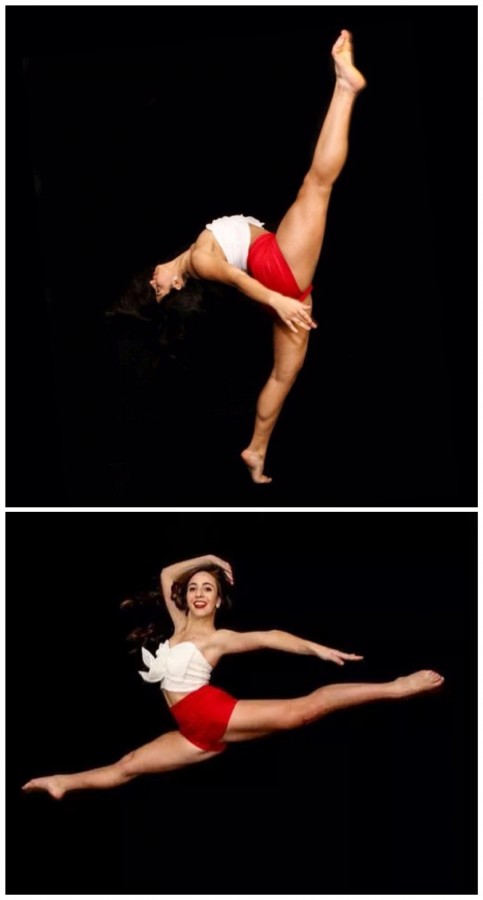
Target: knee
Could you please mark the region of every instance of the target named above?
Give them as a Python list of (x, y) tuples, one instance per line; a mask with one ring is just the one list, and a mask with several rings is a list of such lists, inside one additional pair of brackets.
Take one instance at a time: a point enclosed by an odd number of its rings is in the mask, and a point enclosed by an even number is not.
[(303, 366), (304, 356), (302, 356), (288, 363), (276, 364), (273, 369), (272, 376), (278, 383), (290, 388), (294, 383)]
[(297, 728), (300, 724), (300, 711), (298, 708), (298, 700), (288, 700), (286, 703), (283, 713), (280, 717), (280, 726), (284, 729), (292, 729)]
[(302, 726), (311, 724), (324, 716), (328, 712), (328, 708), (325, 703), (323, 698), (319, 694), (316, 699), (311, 695), (300, 699), (300, 707), (298, 711), (299, 717), (299, 724)]
[(323, 199), (329, 199), (335, 179), (332, 173), (323, 169), (314, 167), (309, 170), (304, 179), (302, 190), (313, 193), (316, 192), (320, 193)]
[(308, 698), (297, 698), (292, 700), (287, 701), (280, 720), (281, 727), (285, 729), (294, 729), (302, 726), (312, 721), (314, 713), (307, 702)]
[(116, 764), (117, 767), (123, 776), (127, 778), (131, 778), (139, 774), (140, 774), (137, 764), (136, 753), (132, 751), (121, 758)]

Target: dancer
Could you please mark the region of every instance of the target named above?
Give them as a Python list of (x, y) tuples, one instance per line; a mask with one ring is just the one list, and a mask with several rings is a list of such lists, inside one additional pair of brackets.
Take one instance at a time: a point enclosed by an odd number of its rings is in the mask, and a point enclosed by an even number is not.
[(274, 316), (273, 331), (273, 369), (258, 398), (254, 428), (250, 443), (240, 454), (255, 483), (269, 483), (272, 479), (263, 472), (269, 441), (285, 400), (303, 364), (307, 352), (309, 332), (317, 326), (312, 316), (312, 282), (321, 251), (332, 187), (343, 167), (347, 156), (349, 126), (355, 98), (366, 85), (365, 77), (354, 67), (351, 34), (343, 29), (332, 49), (336, 79), (333, 96), (316, 145), (311, 165), (295, 200), (282, 219), (275, 233), (267, 231), (258, 219), (245, 215), (226, 216), (209, 223), (189, 248), (172, 260), (156, 266), (150, 283), (159, 304), (172, 292), (182, 290), (189, 278), (217, 281), (235, 287), (245, 295), (271, 309)]
[(279, 630), (248, 632), (243, 633), (214, 627), (217, 610), (227, 603), (227, 590), (234, 582), (231, 564), (215, 556), (209, 555), (170, 565), (161, 572), (161, 592), (174, 626), (172, 637), (159, 645), (155, 657), (143, 646), (142, 655), (148, 670), (139, 672), (145, 681), (159, 684), (178, 728), (129, 753), (113, 764), (79, 773), (51, 775), (30, 780), (22, 788), (25, 792), (45, 791), (58, 800), (71, 790), (111, 788), (122, 785), (141, 775), (168, 771), (213, 758), (225, 749), (228, 743), (248, 740), (307, 725), (339, 709), (378, 700), (398, 700), (442, 687), (445, 678), (431, 670), (424, 670), (384, 683), (346, 683), (324, 686), (307, 695), (292, 699), (256, 700), (238, 700), (226, 692), (209, 684), (212, 671), (223, 655), (265, 649), (273, 649), (297, 654), (312, 655), (339, 665), (362, 660), (362, 656), (333, 649)]

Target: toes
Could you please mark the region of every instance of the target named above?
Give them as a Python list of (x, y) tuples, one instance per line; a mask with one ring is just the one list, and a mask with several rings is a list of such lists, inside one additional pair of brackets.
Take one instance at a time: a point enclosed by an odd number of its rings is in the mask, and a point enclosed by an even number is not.
[(347, 42), (351, 45), (352, 39), (352, 33), (343, 28), (336, 42), (336, 47), (339, 48)]

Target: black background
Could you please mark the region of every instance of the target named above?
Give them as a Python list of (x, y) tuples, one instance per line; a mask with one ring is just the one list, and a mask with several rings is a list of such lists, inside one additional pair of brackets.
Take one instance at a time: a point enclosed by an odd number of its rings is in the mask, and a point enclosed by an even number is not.
[[(9, 505), (214, 505), (401, 506), (476, 505), (476, 299), (475, 284), (476, 190), (476, 7), (180, 7), (8, 8), (7, 13), (7, 82), (9, 255), (8, 356)], [(139, 269), (189, 242), (216, 215), (244, 212), (275, 225), (296, 196), (330, 99), (333, 82), (330, 49), (341, 27), (353, 30), (357, 62), (368, 78), (368, 87), (356, 103), (347, 164), (334, 190), (314, 295), (318, 331), (312, 335), (308, 358), (275, 432), (266, 467), (276, 480), (270, 488), (253, 487), (237, 455), (249, 439), (256, 395), (270, 367), (270, 322), (259, 306), (239, 296), (228, 298), (208, 321), (193, 323), (191, 336), (176, 359), (158, 353), (148, 328), (105, 321), (104, 312)]]
[[(476, 893), (476, 514), (285, 513), (200, 513), (9, 514), (7, 540), (9, 566), (7, 736), (7, 876), (9, 893), (248, 893), (398, 893)], [(209, 551), (232, 561), (236, 580), (233, 610), (224, 624), (240, 630), (279, 628), (365, 657), (363, 662), (339, 668), (314, 658), (267, 651), (224, 658), (212, 681), (241, 698), (295, 697), (324, 684), (346, 681), (384, 681), (425, 667), (439, 670), (446, 678), (443, 691), (397, 703), (375, 703), (341, 711), (303, 729), (229, 747), (220, 757), (189, 769), (139, 779), (117, 790), (73, 793), (57, 804), (46, 795), (23, 795), (19, 788), (28, 778), (57, 771), (72, 771), (104, 765), (174, 726), (157, 687), (147, 686), (136, 673), (140, 662), (126, 654), (124, 639), (131, 622), (123, 619), (117, 604), (135, 589), (144, 589), (163, 565)]]

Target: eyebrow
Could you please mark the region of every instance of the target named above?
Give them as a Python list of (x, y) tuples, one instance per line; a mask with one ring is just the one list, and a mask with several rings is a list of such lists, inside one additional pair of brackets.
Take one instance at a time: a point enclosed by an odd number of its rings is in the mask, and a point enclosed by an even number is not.
[[(204, 587), (207, 586), (214, 587), (214, 585), (210, 582), (206, 582), (202, 583), (203, 588)], [(188, 587), (194, 586), (198, 583), (194, 582), (189, 582)]]

